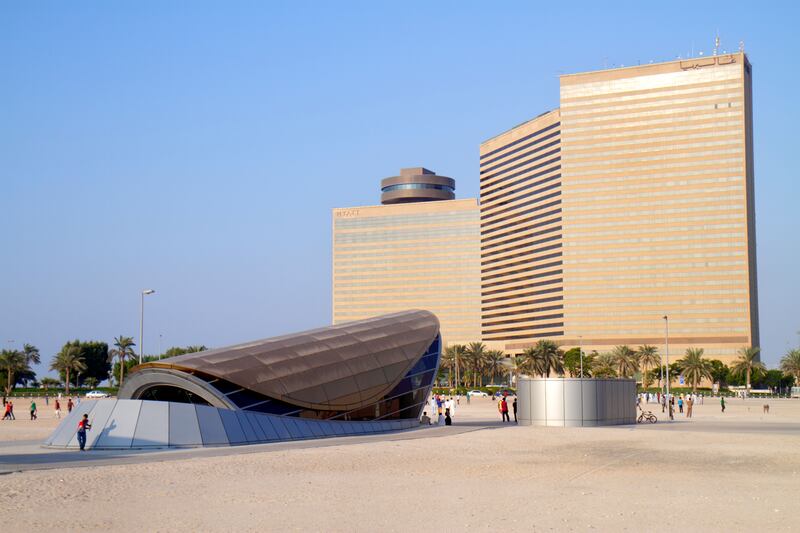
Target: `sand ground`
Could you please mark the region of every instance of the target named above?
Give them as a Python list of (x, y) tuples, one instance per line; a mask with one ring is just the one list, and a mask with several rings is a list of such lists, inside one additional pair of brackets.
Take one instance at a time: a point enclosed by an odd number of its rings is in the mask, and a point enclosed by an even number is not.
[[(695, 406), (694, 419), (653, 425), (598, 428), (547, 428), (500, 425), (493, 401), (475, 398), (468, 407), (462, 399), (453, 427), (410, 432), (405, 439), (343, 439), (341, 444), (292, 449), (284, 447), (254, 453), (164, 461), (19, 472), (0, 476), (0, 522), (4, 531), (104, 530), (125, 531), (384, 531), (543, 530), (660, 531), (689, 530), (712, 531), (790, 531), (800, 529), (800, 400), (768, 400), (772, 411), (766, 416), (761, 409), (764, 400), (731, 400), (723, 416), (716, 400)], [(40, 421), (26, 421), (28, 402), (15, 402), (18, 421), (0, 423), (0, 455), (16, 442), (45, 438), (56, 425), (51, 408), (40, 405)], [(660, 407), (650, 407), (660, 417)]]

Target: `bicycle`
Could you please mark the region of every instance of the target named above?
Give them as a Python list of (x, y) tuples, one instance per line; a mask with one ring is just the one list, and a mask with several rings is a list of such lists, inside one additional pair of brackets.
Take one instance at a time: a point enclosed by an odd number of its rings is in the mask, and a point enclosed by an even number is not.
[(643, 422), (655, 423), (657, 422), (657, 418), (652, 412), (648, 411), (642, 411), (637, 420), (637, 423), (645, 423)]

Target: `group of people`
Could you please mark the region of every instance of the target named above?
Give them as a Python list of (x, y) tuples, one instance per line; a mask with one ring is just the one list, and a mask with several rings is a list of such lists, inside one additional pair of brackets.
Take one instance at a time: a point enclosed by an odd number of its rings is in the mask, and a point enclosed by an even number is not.
[[(452, 421), (458, 406), (460, 405), (461, 395), (457, 395), (448, 397), (438, 394), (432, 394), (428, 402), (428, 408), (423, 413), (420, 419), (421, 425), (452, 425)], [(510, 422), (510, 413), (513, 412), (514, 422), (517, 423), (517, 400), (515, 396), (512, 402), (505, 394), (497, 399), (497, 408), (503, 422)], [(468, 405), (470, 402), (470, 393), (466, 396)], [(491, 398), (495, 401), (495, 396)]]
[[(508, 422), (510, 423), (509, 406), (507, 396), (503, 395), (499, 400), (497, 404), (498, 410), (500, 414), (503, 423)], [(517, 415), (517, 399), (515, 395), (512, 404), (514, 418), (514, 422), (518, 424)]]
[[(637, 400), (637, 406), (641, 411), (643, 403), (650, 403), (651, 399), (661, 405), (662, 413), (669, 411), (669, 418), (674, 421), (674, 414), (677, 404), (678, 414), (684, 414), (686, 418), (692, 418), (694, 405), (698, 404), (703, 405), (705, 397), (703, 394), (694, 393), (675, 395), (671, 394), (669, 395), (658, 393), (653, 394), (649, 393), (639, 393)], [(726, 406), (724, 397), (720, 397), (721, 412), (724, 413)]]
[[(3, 415), (2, 420), (16, 420), (14, 412), (14, 407), (13, 400), (3, 397)], [(31, 399), (29, 411), (30, 413), (30, 420), (38, 420), (38, 408), (35, 399)], [(54, 400), (55, 417), (60, 419), (62, 414), (61, 407), (61, 394), (56, 398)], [(71, 413), (77, 402), (70, 397), (67, 401), (66, 405), (68, 413)], [(45, 397), (46, 404), (49, 404), (49, 398)], [(77, 403), (81, 402), (78, 398)]]
[(428, 402), (431, 416), (428, 415), (428, 411), (424, 411), (420, 421), (421, 425), (434, 425), (433, 417), (435, 417), (435, 425), (452, 425), (452, 419), (455, 414), (456, 408), (460, 403), (460, 394), (455, 397), (448, 397), (438, 394), (433, 394)]

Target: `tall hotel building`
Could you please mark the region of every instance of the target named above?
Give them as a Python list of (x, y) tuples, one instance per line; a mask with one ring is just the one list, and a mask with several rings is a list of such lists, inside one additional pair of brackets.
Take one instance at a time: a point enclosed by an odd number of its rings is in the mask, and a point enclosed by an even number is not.
[(433, 312), (439, 318), (442, 340), (446, 343), (474, 342), (480, 339), (480, 322), (479, 213), (476, 199), (455, 200), (455, 182), (450, 178), (439, 176), (424, 168), (402, 169), (401, 175), (382, 180), (382, 205), (333, 209), (333, 324), (412, 309), (424, 309)]
[(561, 76), (560, 107), (483, 143), (480, 150), (481, 298), (481, 330), (483, 339), (514, 354), (545, 337), (567, 347), (583, 344), (586, 350), (608, 351), (616, 345), (664, 344), (665, 315), (669, 316), (670, 352), (679, 357), (687, 347), (703, 348), (707, 356), (729, 362), (740, 347), (759, 345), (757, 302), (751, 92), (751, 67), (744, 53), (738, 53)]

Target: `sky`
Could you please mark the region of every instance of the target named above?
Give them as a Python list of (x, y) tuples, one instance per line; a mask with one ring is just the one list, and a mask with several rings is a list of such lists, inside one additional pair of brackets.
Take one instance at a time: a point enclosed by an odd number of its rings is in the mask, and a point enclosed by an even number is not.
[(138, 337), (141, 289), (156, 289), (145, 303), (145, 353), (187, 344), (221, 346), (329, 324), (331, 319), (331, 208), (379, 203), (379, 180), (409, 166), (423, 166), (456, 179), (458, 198), (478, 196), (478, 149), (480, 142), (558, 105), (559, 74), (672, 59), (711, 50), (718, 32), (724, 49), (735, 51), (742, 40), (753, 66), (759, 304), (763, 361), (774, 367), (787, 349), (799, 345), (800, 188), (797, 169), (800, 71), (792, 62), (799, 43), (794, 33), (800, 10), (795, 3), (695, 2), (568, 3), (500, 2), (193, 2), (2, 2), (0, 15), (0, 348), (21, 348), (26, 341), (40, 347), (44, 364), (35, 369), (43, 376), (51, 357), (70, 339), (113, 341), (117, 335)]

